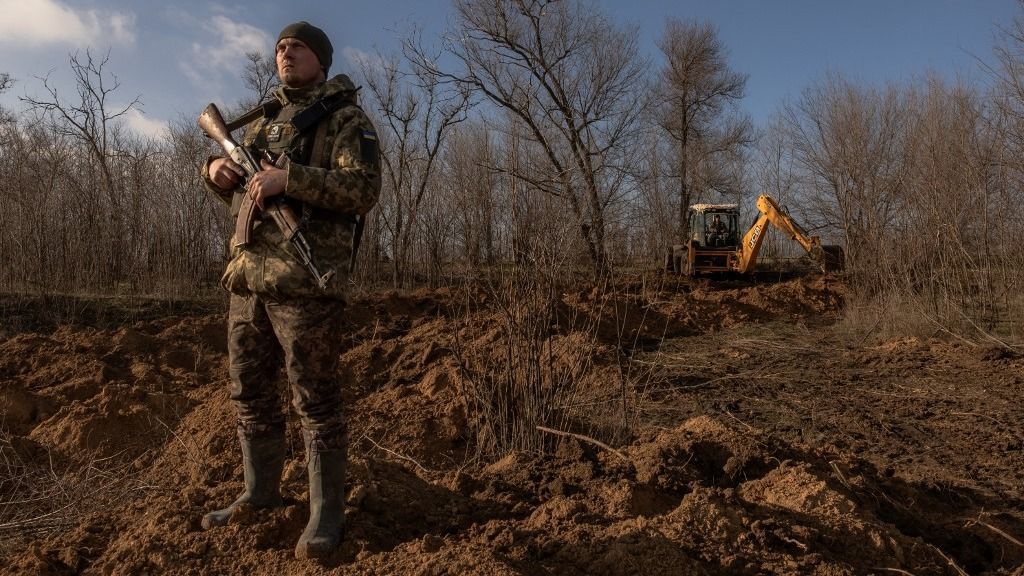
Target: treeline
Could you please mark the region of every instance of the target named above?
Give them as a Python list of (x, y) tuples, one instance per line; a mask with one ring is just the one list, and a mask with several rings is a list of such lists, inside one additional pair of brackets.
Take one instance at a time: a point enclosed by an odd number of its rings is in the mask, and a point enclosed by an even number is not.
[[(456, 276), (546, 261), (598, 279), (622, 267), (656, 268), (668, 246), (687, 234), (686, 209), (694, 201), (741, 202), (750, 221), (754, 197), (763, 192), (777, 197), (809, 230), (845, 247), (849, 279), (865, 302), (911, 309), (937, 329), (994, 331), (1019, 311), (1022, 259), (1015, 242), (1024, 213), (1020, 203), (1024, 130), (1024, 38), (1020, 23), (1001, 32), (993, 67), (974, 71), (983, 83), (952, 82), (925, 73), (915, 80), (882, 86), (859, 84), (837, 74), (825, 76), (780, 110), (765, 127), (755, 128), (741, 109), (747, 76), (729, 67), (727, 50), (711, 24), (670, 19), (661, 34), (657, 62), (646, 61), (637, 49), (638, 30), (609, 21), (592, 2), (512, 0), (490, 3), (454, 0), (451, 43), (410, 32), (396, 54), (373, 54), (348, 72), (362, 88), (362, 103), (379, 126), (385, 185), (380, 206), (370, 213), (355, 279), (375, 285), (441, 284)], [(223, 208), (200, 191), (197, 168), (213, 150), (188, 118), (181, 118), (161, 138), (141, 138), (123, 128), (127, 110), (109, 106), (117, 87), (102, 61), (88, 52), (69, 61), (79, 89), (69, 101), (45, 84), (23, 114), (0, 114), (0, 182), (7, 210), (0, 211), (0, 289), (9, 290), (180, 294), (215, 284), (225, 257), (230, 226)], [(273, 84), (273, 62), (253, 53), (240, 79), (251, 89), (249, 104), (266, 95)], [(787, 251), (787, 240), (774, 237), (767, 250)]]
[(1024, 305), (1019, 296), (1024, 261), (1015, 241), (1024, 223), (1020, 139), (1024, 125), (1014, 110), (1019, 95), (1008, 90), (1011, 78), (1000, 78), (988, 94), (964, 83), (948, 83), (930, 75), (903, 85), (865, 88), (838, 76), (830, 76), (804, 91), (796, 103), (787, 107), (761, 145), (761, 176), (767, 176), (765, 190), (797, 206), (802, 219), (845, 247), (847, 275), (861, 303), (870, 304), (876, 321), (907, 331), (909, 322), (921, 322), (923, 331), (971, 332), (978, 334), (1013, 331)]
[(77, 82), (78, 101), (62, 101), (48, 82), (43, 87), (50, 99), (28, 100), (29, 110), (20, 116), (0, 114), (0, 194), (5, 201), (0, 220), (0, 255), (5, 263), (0, 271), (0, 287), (6, 291), (46, 293), (182, 295), (191, 293), (212, 280), (225, 256), (229, 222), (202, 190), (197, 167), (208, 155), (209, 145), (190, 121), (182, 120), (160, 138), (143, 138), (125, 129), (122, 119), (135, 104), (114, 110), (109, 103), (118, 88), (105, 68), (108, 61), (87, 53), (69, 60)]

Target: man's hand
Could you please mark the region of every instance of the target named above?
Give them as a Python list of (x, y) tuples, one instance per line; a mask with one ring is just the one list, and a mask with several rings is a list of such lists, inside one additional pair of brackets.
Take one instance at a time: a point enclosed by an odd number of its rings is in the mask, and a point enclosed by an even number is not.
[(283, 169), (278, 168), (266, 160), (261, 160), (261, 164), (262, 170), (253, 176), (250, 180), (247, 186), (247, 192), (261, 210), (264, 208), (264, 199), (278, 195), (284, 192), (287, 182), (287, 171)]
[(218, 187), (225, 190), (230, 190), (236, 187), (244, 177), (245, 173), (242, 167), (229, 157), (222, 157), (211, 161), (208, 172), (213, 183)]

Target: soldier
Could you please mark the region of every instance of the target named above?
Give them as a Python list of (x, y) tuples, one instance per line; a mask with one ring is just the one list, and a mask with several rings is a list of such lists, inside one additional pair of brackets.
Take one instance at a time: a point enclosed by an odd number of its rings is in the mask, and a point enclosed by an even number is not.
[(310, 517), (294, 551), (297, 558), (324, 557), (339, 545), (343, 533), (347, 429), (342, 410), (337, 368), (341, 340), (338, 330), (343, 311), (349, 259), (352, 253), (356, 216), (366, 213), (377, 201), (381, 184), (376, 132), (356, 100), (356, 88), (346, 75), (326, 79), (334, 48), (323, 30), (302, 21), (282, 29), (276, 45), (276, 65), (281, 84), (248, 127), (242, 144), (273, 155), (286, 154), (289, 161), (283, 169), (264, 161), (261, 170), (242, 188), (243, 169), (228, 157), (211, 158), (202, 169), (206, 188), (231, 206), (235, 215), (246, 193), (262, 208), (267, 201), (285, 201), (302, 214), (303, 232), (320, 267), (336, 271), (323, 291), (289, 248), (288, 241), (270, 218), (255, 223), (249, 244), (235, 248), (221, 283), (231, 293), (228, 320), (231, 397), (236, 410), (243, 462), (245, 492), (226, 508), (205, 514), (201, 523), (205, 529), (225, 524), (242, 504), (259, 508), (282, 506), (279, 488), (285, 456), (285, 421), (274, 380), (283, 360), (295, 408), (301, 419), (309, 477)]
[(709, 241), (712, 246), (720, 246), (724, 245), (726, 241), (727, 229), (725, 225), (721, 220), (719, 214), (714, 214), (712, 222), (709, 225), (707, 229)]

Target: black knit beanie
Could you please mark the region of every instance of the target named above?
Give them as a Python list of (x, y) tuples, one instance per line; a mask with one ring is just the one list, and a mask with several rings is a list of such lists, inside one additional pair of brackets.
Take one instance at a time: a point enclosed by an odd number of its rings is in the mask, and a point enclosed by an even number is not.
[(301, 41), (314, 52), (318, 59), (321, 66), (326, 74), (332, 63), (333, 47), (327, 35), (320, 29), (304, 21), (300, 21), (286, 26), (280, 33), (277, 42), (285, 38), (295, 38)]

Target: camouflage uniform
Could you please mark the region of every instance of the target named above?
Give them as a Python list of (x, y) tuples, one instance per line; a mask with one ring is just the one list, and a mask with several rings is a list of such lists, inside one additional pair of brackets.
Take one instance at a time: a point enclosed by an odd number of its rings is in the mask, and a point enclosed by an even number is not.
[[(232, 293), (228, 319), (231, 395), (237, 409), (240, 436), (250, 438), (283, 436), (284, 416), (280, 409), (274, 377), (282, 358), (292, 392), (294, 405), (306, 430), (323, 446), (341, 446), (345, 441), (345, 421), (341, 413), (340, 388), (335, 375), (341, 343), (336, 330), (345, 304), (345, 292), (356, 214), (363, 214), (376, 203), (381, 185), (375, 128), (355, 102), (355, 87), (347, 77), (342, 75), (308, 88), (279, 87), (274, 95), (283, 106), (273, 118), (263, 118), (250, 125), (242, 142), (258, 150), (289, 154), (284, 200), (300, 208), (304, 221), (303, 231), (321, 271), (335, 270), (326, 291), (320, 289), (270, 217), (256, 222), (248, 245), (235, 248), (221, 284)], [(296, 133), (289, 119), (322, 97), (348, 93), (352, 100), (300, 135)], [(207, 189), (237, 211), (245, 192), (241, 188), (231, 191), (219, 189), (209, 177), (209, 161), (202, 172)]]

